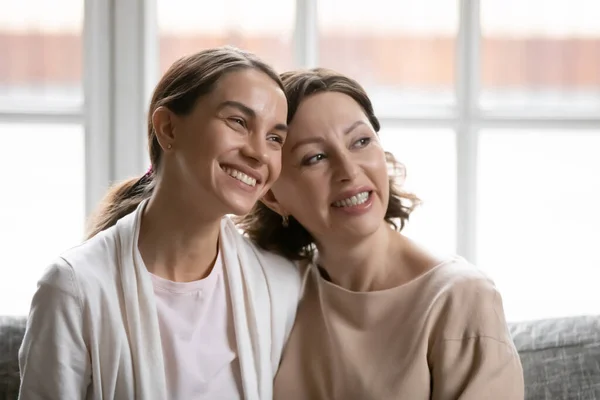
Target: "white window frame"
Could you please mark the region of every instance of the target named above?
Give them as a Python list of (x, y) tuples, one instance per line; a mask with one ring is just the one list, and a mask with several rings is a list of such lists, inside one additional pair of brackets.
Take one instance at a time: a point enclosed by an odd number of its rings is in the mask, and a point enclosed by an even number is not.
[[(0, 112), (0, 120), (46, 121), (59, 122), (85, 122), (86, 142), (86, 212), (93, 209), (111, 183), (143, 172), (148, 167), (145, 115), (151, 92), (158, 79), (158, 32), (155, 0), (86, 0), (84, 37), (85, 51), (85, 113), (34, 113), (14, 115)], [(457, 253), (476, 263), (477, 233), (477, 168), (479, 131), (484, 128), (539, 128), (551, 133), (552, 129), (600, 129), (600, 117), (592, 115), (542, 115), (481, 110), (478, 106), (480, 47), (480, 0), (459, 0), (459, 28), (457, 33), (455, 90), (457, 103), (454, 111), (430, 109), (411, 115), (386, 115), (381, 118), (382, 125), (449, 128), (456, 133), (457, 169)], [(297, 67), (317, 67), (319, 54), (317, 0), (297, 0), (294, 39), (294, 54)]]
[(84, 49), (84, 76), (86, 151), (86, 214), (94, 209), (111, 184), (143, 173), (148, 166), (146, 131), (146, 110), (158, 71), (158, 54), (156, 14), (156, 3), (151, 0), (85, 0)]
[(156, 37), (155, 2), (151, 0), (85, 0), (83, 32), (83, 105), (72, 108), (57, 108), (51, 105), (45, 108), (31, 109), (0, 109), (0, 122), (21, 123), (78, 124), (83, 127), (85, 134), (85, 208), (86, 215), (94, 209), (112, 183), (143, 173), (148, 164), (146, 140), (146, 109), (158, 71), (158, 62)]

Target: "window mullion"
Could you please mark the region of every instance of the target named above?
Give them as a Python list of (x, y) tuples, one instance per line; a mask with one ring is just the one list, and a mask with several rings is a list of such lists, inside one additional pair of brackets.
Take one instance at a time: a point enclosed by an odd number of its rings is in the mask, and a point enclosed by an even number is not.
[(319, 50), (318, 29), (317, 0), (296, 0), (296, 22), (294, 35), (295, 55), (295, 61), (296, 67), (303, 68), (309, 68), (318, 66), (318, 54)]
[(84, 65), (86, 152), (86, 213), (92, 211), (112, 183), (141, 174), (148, 165), (145, 114), (151, 91), (158, 74), (158, 47), (155, 5), (153, 1), (86, 0), (84, 38), (85, 42)]
[(460, 0), (458, 41), (457, 46), (457, 74), (456, 78), (458, 117), (457, 129), (457, 252), (471, 261), (476, 262), (477, 169), (478, 146), (475, 125), (478, 115), (477, 103), (479, 87), (479, 57), (480, 27), (479, 0)]
[(113, 32), (112, 28), (113, 0), (86, 0), (84, 15), (84, 77), (85, 151), (85, 205), (86, 215), (92, 211), (105, 193), (108, 186), (113, 177), (112, 131), (114, 124), (111, 104), (114, 88), (112, 68), (113, 58)]

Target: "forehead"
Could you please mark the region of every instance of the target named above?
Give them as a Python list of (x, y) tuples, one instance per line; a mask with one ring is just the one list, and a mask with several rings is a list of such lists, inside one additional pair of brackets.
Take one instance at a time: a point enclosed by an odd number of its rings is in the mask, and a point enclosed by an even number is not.
[(305, 134), (325, 133), (345, 128), (349, 125), (359, 120), (363, 120), (370, 125), (368, 119), (360, 105), (351, 97), (345, 94), (337, 92), (325, 92), (309, 96), (301, 102), (290, 125), (290, 129)]
[(206, 97), (214, 106), (218, 106), (224, 101), (228, 100), (241, 102), (255, 110), (256, 112), (267, 111), (277, 105), (279, 109), (283, 104), (287, 109), (287, 105), (284, 93), (275, 81), (264, 72), (251, 68), (247, 68), (241, 70), (233, 71), (225, 74), (219, 79), (210, 95)]

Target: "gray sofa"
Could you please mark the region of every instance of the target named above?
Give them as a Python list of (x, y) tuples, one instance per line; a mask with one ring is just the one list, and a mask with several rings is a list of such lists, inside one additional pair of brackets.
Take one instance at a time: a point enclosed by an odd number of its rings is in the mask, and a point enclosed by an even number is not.
[[(574, 317), (569, 318), (518, 323), (510, 326), (511, 332), (520, 354), (524, 370), (527, 400), (600, 400), (600, 317)], [(17, 398), (19, 378), (17, 355), (25, 327), (25, 319), (0, 317), (0, 400), (12, 400)]]

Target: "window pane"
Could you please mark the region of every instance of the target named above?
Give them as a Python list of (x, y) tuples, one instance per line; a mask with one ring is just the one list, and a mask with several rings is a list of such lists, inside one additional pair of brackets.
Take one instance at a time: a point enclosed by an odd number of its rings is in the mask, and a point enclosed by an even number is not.
[(481, 103), (484, 108), (504, 108), (535, 107), (552, 111), (566, 106), (587, 112), (600, 110), (600, 4), (598, 0), (481, 0), (482, 22), (482, 86)]
[(182, 56), (195, 53), (203, 49), (224, 45), (230, 45), (253, 52), (269, 63), (279, 71), (289, 70), (293, 67), (293, 47), (292, 35), (295, 24), (295, 0), (256, 0), (252, 1), (238, 0), (203, 1), (191, 0), (157, 0), (158, 19), (160, 39), (160, 64), (161, 72), (166, 71), (171, 64)]
[(455, 1), (441, 0), (400, 0), (396, 1), (380, 0), (318, 0), (319, 47), (319, 65), (345, 73), (358, 80), (373, 97), (379, 113), (392, 114), (403, 111), (399, 105), (432, 106), (445, 106), (453, 103), (454, 59), (458, 7)]
[(81, 241), (85, 214), (84, 187), (84, 135), (82, 126), (0, 124), (0, 142), (11, 145), (6, 147), (0, 160), (0, 169), (3, 173), (3, 185), (6, 190), (0, 198), (0, 241), (2, 245), (3, 261), (0, 267), (0, 315), (24, 315), (28, 312), (32, 295), (36, 288), (37, 282), (44, 270), (60, 253)]
[(453, 131), (440, 129), (410, 129), (393, 127), (382, 129), (380, 134), (384, 149), (391, 152), (406, 167), (406, 177), (404, 189), (415, 194), (422, 200), (423, 204), (415, 210), (406, 228), (405, 232), (408, 236), (421, 243), (431, 250), (451, 254), (456, 254), (456, 158), (455, 135)]
[(78, 107), (82, 104), (82, 32), (84, 0), (0, 0), (0, 46), (2, 57), (0, 64), (0, 109), (11, 110), (23, 110), (55, 108), (60, 109)]
[(478, 263), (490, 273), (503, 293), (507, 316), (514, 320), (600, 313), (600, 295), (597, 288), (600, 277), (600, 207), (600, 159), (597, 154), (600, 147), (600, 131), (589, 132), (573, 131), (548, 132), (491, 130), (483, 132), (480, 139), (478, 214)]

